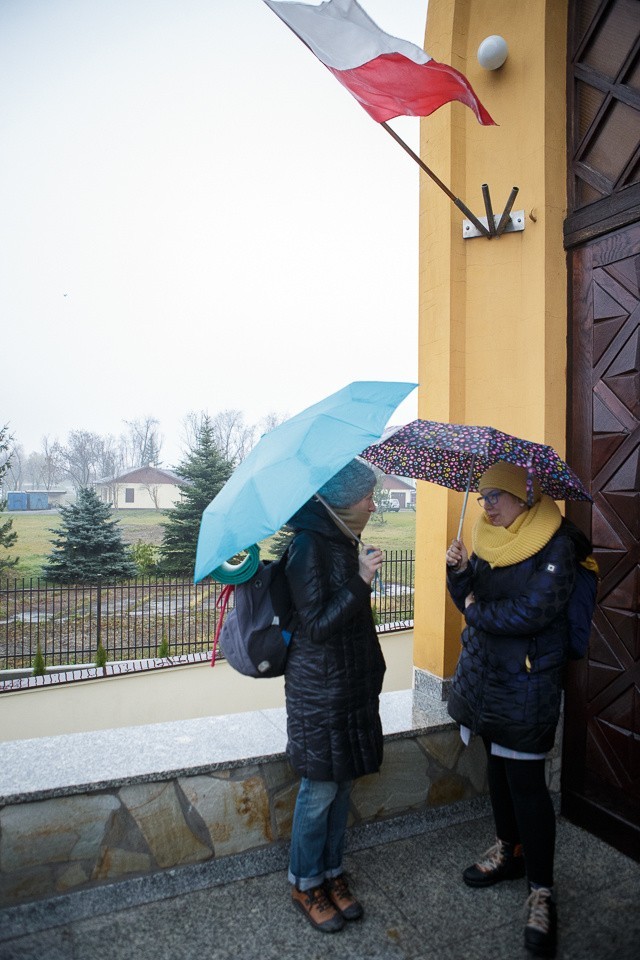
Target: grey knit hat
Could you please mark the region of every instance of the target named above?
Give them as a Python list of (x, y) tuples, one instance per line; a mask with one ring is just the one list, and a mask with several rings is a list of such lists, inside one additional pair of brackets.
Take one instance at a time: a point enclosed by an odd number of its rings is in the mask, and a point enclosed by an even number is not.
[(376, 481), (376, 476), (373, 470), (362, 460), (354, 459), (345, 466), (320, 488), (317, 492), (322, 497), (332, 506), (340, 508), (348, 507), (358, 502), (373, 491)]

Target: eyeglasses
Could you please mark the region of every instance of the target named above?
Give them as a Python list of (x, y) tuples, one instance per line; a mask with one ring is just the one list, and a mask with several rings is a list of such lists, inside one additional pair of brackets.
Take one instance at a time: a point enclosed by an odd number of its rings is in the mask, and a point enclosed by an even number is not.
[(497, 492), (490, 493), (484, 496), (478, 497), (477, 501), (483, 508), (495, 506), (502, 495), (502, 491), (495, 491)]

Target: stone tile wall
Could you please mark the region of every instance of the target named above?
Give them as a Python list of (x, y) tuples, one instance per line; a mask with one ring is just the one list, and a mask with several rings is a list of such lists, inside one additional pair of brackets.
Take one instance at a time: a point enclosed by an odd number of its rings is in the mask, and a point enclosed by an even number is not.
[[(153, 782), (135, 783), (103, 790), (6, 805), (0, 809), (0, 903), (6, 905), (65, 892), (88, 886), (232, 855), (289, 840), (298, 783), (284, 757), (263, 762)], [(442, 732), (390, 740), (385, 747), (385, 759), (381, 772), (356, 781), (353, 792), (350, 825), (354, 826), (475, 796), (486, 790), (481, 743), (464, 750), (455, 729)]]
[[(250, 715), (233, 716), (200, 722), (200, 726), (177, 724), (103, 734), (102, 748), (110, 736), (114, 753), (109, 760), (96, 758), (95, 739), (56, 738), (5, 745), (0, 755), (6, 783), (0, 793), (0, 907), (102, 884), (206, 862), (288, 843), (298, 783), (285, 758), (280, 713), (255, 714), (256, 738), (250, 742)], [(412, 813), (426, 814), (487, 793), (484, 748), (477, 737), (466, 748), (440, 703), (426, 712), (409, 692), (387, 696), (381, 705), (385, 730), (385, 758), (380, 772), (355, 781), (349, 827), (359, 827)], [(548, 767), (551, 790), (559, 793), (561, 728)], [(199, 759), (212, 751), (203, 741), (214, 730), (220, 758), (204, 766)], [(89, 748), (97, 766), (88, 776)], [(236, 752), (231, 751), (223, 735), (225, 728)], [(23, 774), (10, 770), (23, 762)], [(242, 730), (248, 740), (242, 754)], [(139, 760), (147, 749), (146, 768)], [(190, 763), (184, 755), (191, 743)], [(172, 768), (176, 755), (182, 763)], [(27, 790), (29, 769), (33, 781)], [(129, 744), (130, 758), (123, 756)]]

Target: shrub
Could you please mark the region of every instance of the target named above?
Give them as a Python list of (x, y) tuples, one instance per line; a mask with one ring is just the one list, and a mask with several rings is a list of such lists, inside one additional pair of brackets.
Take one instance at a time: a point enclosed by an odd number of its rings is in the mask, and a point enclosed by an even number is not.
[(129, 550), (132, 560), (136, 566), (138, 572), (142, 575), (149, 575), (157, 573), (158, 569), (158, 551), (156, 547), (151, 544), (138, 540), (135, 544), (130, 546)]
[(100, 640), (96, 652), (95, 663), (96, 667), (103, 670), (103, 673), (107, 662), (107, 652)]
[(40, 641), (38, 639), (36, 653), (33, 662), (33, 677), (42, 676), (46, 675), (45, 661), (42, 653)]

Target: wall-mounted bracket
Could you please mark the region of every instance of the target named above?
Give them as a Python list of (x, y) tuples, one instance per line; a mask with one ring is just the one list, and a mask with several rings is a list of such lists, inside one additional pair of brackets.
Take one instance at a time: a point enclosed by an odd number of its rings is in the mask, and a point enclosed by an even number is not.
[[(501, 233), (522, 232), (525, 228), (525, 210), (521, 210), (511, 213)], [(463, 219), (463, 239), (470, 239), (486, 235), (478, 230), (470, 220)], [(493, 220), (494, 226), (496, 230), (495, 236), (499, 236), (497, 229), (501, 219), (501, 215), (494, 215)], [(486, 229), (489, 225), (488, 217), (480, 217), (478, 218)]]
[(478, 218), (464, 202), (457, 197), (407, 144), (398, 135), (385, 121), (381, 125), (392, 137), (449, 198), (467, 218), (463, 222), (463, 239), (469, 239), (475, 237), (483, 236), (489, 239), (497, 238), (506, 232), (516, 232), (523, 231), (525, 227), (524, 210), (512, 215), (511, 210), (520, 188), (514, 186), (503, 211), (500, 216), (494, 216), (491, 201), (489, 189), (487, 184), (482, 184), (482, 190), (486, 213), (486, 217)]
[(482, 190), (486, 213), (486, 217), (467, 219), (463, 221), (463, 239), (469, 239), (484, 236), (490, 239), (498, 237), (507, 232), (519, 232), (525, 229), (525, 218), (524, 211), (518, 211), (514, 214), (510, 213), (520, 188), (514, 186), (508, 199), (502, 214), (498, 216), (494, 215), (491, 201), (489, 188), (487, 184), (482, 184)]

